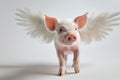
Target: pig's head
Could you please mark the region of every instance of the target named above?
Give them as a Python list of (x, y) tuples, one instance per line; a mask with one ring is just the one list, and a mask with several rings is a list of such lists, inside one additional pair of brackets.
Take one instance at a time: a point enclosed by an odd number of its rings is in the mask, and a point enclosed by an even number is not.
[(79, 40), (80, 40), (80, 38), (79, 31), (77, 31), (81, 28), (83, 28), (87, 20), (87, 14), (84, 14), (84, 15), (76, 17), (74, 20), (65, 20), (59, 21), (55, 18), (47, 16), (45, 16), (46, 25), (49, 30), (52, 31), (56, 31), (56, 37), (59, 42), (65, 45), (70, 45), (74, 43)]

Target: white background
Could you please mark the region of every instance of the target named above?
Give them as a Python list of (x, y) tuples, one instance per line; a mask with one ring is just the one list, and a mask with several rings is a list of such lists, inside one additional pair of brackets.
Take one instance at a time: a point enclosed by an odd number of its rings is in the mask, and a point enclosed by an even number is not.
[(110, 35), (100, 42), (94, 42), (88, 45), (82, 44), (81, 45), (81, 54), (80, 58), (81, 62), (81, 73), (79, 74), (74, 74), (74, 70), (71, 68), (72, 60), (72, 55), (69, 55), (68, 62), (68, 74), (62, 77), (58, 77), (57, 75), (58, 67), (58, 60), (56, 54), (55, 48), (54, 47), (54, 43), (46, 44), (40, 41), (40, 39), (33, 39), (29, 36), (25, 34), (25, 32), (21, 26), (16, 25), (15, 17), (16, 8), (20, 8), (21, 9), (25, 7), (32, 9), (34, 11), (40, 11), (45, 13), (51, 16), (54, 16), (61, 19), (68, 18), (73, 18), (77, 16), (81, 15), (87, 12), (89, 13), (89, 15), (93, 14), (93, 13), (97, 15), (98, 14), (104, 12), (109, 12), (120, 11), (120, 1), (118, 0), (65, 0), (0, 0), (0, 80), (81, 80), (119, 80), (120, 78), (120, 30), (120, 26), (114, 27), (114, 31), (110, 32)]

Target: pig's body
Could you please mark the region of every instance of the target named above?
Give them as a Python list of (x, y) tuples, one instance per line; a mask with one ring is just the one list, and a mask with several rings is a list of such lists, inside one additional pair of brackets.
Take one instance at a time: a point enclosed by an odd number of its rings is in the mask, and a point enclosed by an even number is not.
[[(65, 74), (66, 72), (66, 67), (67, 55), (70, 53), (66, 53), (70, 51), (72, 52), (74, 56), (73, 61), (73, 66), (76, 74), (80, 72), (79, 62), (80, 52), (79, 48), (80, 46), (80, 39), (85, 42), (88, 43), (93, 42), (91, 41), (96, 40), (98, 41), (103, 39), (108, 33), (108, 32), (112, 30), (111, 26), (117, 26), (120, 24), (119, 19), (120, 21), (120, 12), (112, 13), (107, 13), (99, 14), (98, 16), (94, 16), (91, 18), (87, 19), (87, 14), (85, 14), (81, 16), (79, 16), (72, 20), (68, 20), (58, 21), (59, 20), (53, 17), (50, 17), (46, 15), (42, 14), (33, 15), (30, 10), (25, 8), (26, 9), (22, 10), (18, 9), (18, 13), (15, 14), (21, 18), (19, 18), (16, 20), (20, 22), (18, 24), (22, 25), (23, 26), (27, 26), (24, 28), (27, 28), (29, 34), (33, 37), (37, 37), (41, 38), (45, 41), (47, 42), (51, 42), (54, 39), (56, 50), (58, 56), (59, 62), (59, 70), (58, 74), (61, 76)], [(87, 21), (87, 25), (86, 23)]]
[[(57, 25), (56, 26), (56, 32), (57, 30), (55, 37), (55, 45), (59, 61), (59, 66), (60, 64), (59, 68), (59, 72), (58, 74), (62, 76), (63, 75), (64, 75), (66, 71), (66, 67), (67, 55), (69, 54), (69, 50), (70, 51), (74, 54), (73, 65), (75, 71), (77, 74), (80, 70), (79, 65), (79, 58), (80, 50), (79, 52), (80, 40), (80, 36), (78, 30), (78, 26), (72, 21), (67, 20), (62, 22), (61, 22)], [(66, 39), (67, 35), (68, 37), (70, 33), (71, 34), (75, 36), (74, 37), (77, 39), (73, 41), (70, 41), (70, 44), (68, 39), (67, 41)], [(65, 28), (67, 30), (65, 31), (60, 34), (59, 33), (57, 29), (61, 27), (61, 26)], [(69, 44), (66, 44), (67, 42), (68, 41)], [(75, 31), (75, 27), (77, 28)], [(65, 40), (66, 40), (66, 41), (62, 41)]]

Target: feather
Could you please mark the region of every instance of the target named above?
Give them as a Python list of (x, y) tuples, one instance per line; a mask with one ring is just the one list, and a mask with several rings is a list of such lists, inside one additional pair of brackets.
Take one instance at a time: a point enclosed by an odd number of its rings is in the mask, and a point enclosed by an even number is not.
[(24, 8), (23, 10), (19, 9), (17, 9), (17, 14), (16, 12), (17, 18), (16, 17), (17, 24), (18, 24), (22, 26), (24, 26), (25, 30), (26, 30), (28, 35), (32, 35), (30, 36), (34, 38), (35, 37), (41, 38), (43, 41), (47, 42), (51, 42), (54, 38), (54, 34), (55, 36), (54, 32), (52, 32), (48, 31), (48, 30), (45, 24), (45, 15), (42, 13), (36, 14), (32, 14), (30, 9)]
[(105, 35), (108, 35), (110, 31), (112, 31), (114, 26), (119, 26), (120, 24), (120, 12), (115, 12), (117, 13), (104, 13), (100, 14), (97, 16), (92, 16), (92, 17), (88, 19), (87, 24), (83, 27), (85, 28), (79, 29), (80, 36), (82, 41), (86, 43), (90, 43), (94, 40), (98, 41), (101, 40), (107, 36)]

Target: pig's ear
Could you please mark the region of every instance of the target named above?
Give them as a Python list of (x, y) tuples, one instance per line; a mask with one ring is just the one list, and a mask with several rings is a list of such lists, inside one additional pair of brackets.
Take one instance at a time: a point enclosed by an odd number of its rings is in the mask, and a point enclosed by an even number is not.
[(54, 31), (55, 30), (55, 26), (57, 22), (58, 22), (56, 18), (47, 16), (46, 14), (45, 16), (45, 20), (47, 28), (51, 31)]
[(82, 28), (83, 28), (87, 21), (87, 14), (89, 13), (85, 13), (84, 15), (76, 17), (74, 21), (74, 22), (78, 24), (79, 29)]

